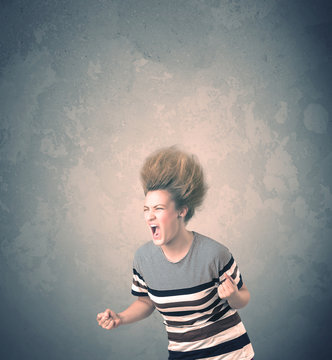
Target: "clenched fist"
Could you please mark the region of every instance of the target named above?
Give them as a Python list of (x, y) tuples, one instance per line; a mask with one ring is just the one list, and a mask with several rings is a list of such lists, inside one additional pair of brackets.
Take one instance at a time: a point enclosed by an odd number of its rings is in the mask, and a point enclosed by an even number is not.
[(103, 328), (109, 330), (115, 328), (116, 328), (121, 324), (121, 320), (119, 316), (116, 313), (109, 309), (107, 309), (103, 312), (98, 314), (96, 319), (99, 325)]
[(218, 294), (220, 298), (228, 300), (238, 293), (238, 288), (233, 279), (226, 273), (225, 274), (225, 279), (218, 287)]

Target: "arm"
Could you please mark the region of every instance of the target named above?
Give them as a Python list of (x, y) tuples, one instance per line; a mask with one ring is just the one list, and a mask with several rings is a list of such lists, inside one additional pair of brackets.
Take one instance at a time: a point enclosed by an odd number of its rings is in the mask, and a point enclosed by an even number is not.
[(143, 319), (151, 315), (155, 308), (154, 304), (152, 302), (149, 297), (140, 297), (135, 301), (125, 310), (120, 313), (116, 313), (110, 309), (106, 309), (104, 313), (99, 313), (97, 316), (97, 320), (100, 326), (108, 330), (115, 328), (121, 325), (132, 323)]
[(234, 281), (229, 275), (225, 273), (226, 279), (218, 288), (218, 294), (220, 298), (226, 299), (231, 307), (235, 309), (239, 309), (242, 308), (247, 305), (250, 299), (250, 295), (249, 291), (245, 285), (243, 284), (240, 290), (239, 288), (238, 290), (237, 286)]
[(155, 308), (154, 304), (152, 302), (149, 297), (138, 297), (138, 299), (127, 308), (127, 309), (120, 313), (118, 315), (120, 319), (121, 325), (132, 323), (143, 319), (151, 315)]

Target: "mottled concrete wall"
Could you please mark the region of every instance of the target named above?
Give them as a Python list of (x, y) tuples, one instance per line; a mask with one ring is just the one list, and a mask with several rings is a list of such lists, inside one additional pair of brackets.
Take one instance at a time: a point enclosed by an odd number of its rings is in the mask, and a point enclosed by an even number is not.
[(22, 1), (1, 1), (0, 109), (1, 113), (0, 146), (1, 167), (0, 184), (1, 242), (0, 246), (1, 296), (1, 341), (0, 354), (2, 359), (113, 359), (161, 360), (167, 358), (167, 339), (158, 313), (141, 322), (109, 332), (100, 329), (95, 321), (96, 313), (108, 307), (120, 311), (134, 300), (130, 294), (132, 258), (136, 248), (150, 238), (142, 217), (143, 194), (138, 179), (139, 168), (147, 155), (160, 146), (176, 144), (198, 155), (207, 173), (210, 189), (204, 206), (188, 227), (213, 237), (229, 247), (240, 265), (246, 283), (252, 294), (252, 301), (241, 313), (257, 354), (257, 359), (281, 360), (324, 359), (324, 347), (332, 349), (327, 332), (331, 301), (331, 273), (330, 256), (332, 233), (332, 179), (331, 72), (327, 62), (331, 60), (331, 26), (328, 1), (269, 0), (233, 1)]

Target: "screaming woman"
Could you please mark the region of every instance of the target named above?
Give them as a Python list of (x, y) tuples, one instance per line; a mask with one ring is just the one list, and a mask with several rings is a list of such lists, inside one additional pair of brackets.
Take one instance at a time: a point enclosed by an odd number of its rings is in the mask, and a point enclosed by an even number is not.
[(222, 244), (197, 232), (187, 230), (186, 225), (195, 213), (195, 209), (202, 204), (207, 189), (202, 168), (195, 156), (184, 152), (175, 147), (161, 149), (153, 153), (146, 159), (141, 171), (141, 179), (145, 195), (144, 210), (145, 221), (151, 232), (152, 240), (146, 243), (136, 251), (133, 263), (133, 279), (131, 293), (138, 298), (124, 311), (117, 313), (109, 309), (97, 315), (98, 324), (103, 328), (108, 330), (146, 318), (156, 309), (162, 314), (168, 336), (169, 344), (169, 359), (253, 360), (254, 353), (248, 335), (237, 310), (247, 305), (250, 298), (250, 294), (242, 279), (240, 271), (230, 251)]

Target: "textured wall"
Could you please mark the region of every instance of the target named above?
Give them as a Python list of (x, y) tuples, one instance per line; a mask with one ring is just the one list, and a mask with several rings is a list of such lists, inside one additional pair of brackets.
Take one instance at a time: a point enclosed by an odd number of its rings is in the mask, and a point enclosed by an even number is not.
[(239, 264), (253, 298), (248, 306), (240, 312), (253, 343), (257, 359), (281, 360), (327, 359), (322, 355), (331, 345), (328, 336), (331, 299), (332, 180), (331, 71), (327, 63), (331, 60), (331, 26), (328, 1), (269, 0), (233, 1), (145, 1), (68, 1), (1, 1), (0, 106), (1, 117), (0, 140), (1, 241), (0, 245), (1, 337), (0, 358), (5, 359), (113, 359), (161, 360), (167, 358), (167, 340), (160, 316), (156, 313), (144, 321), (108, 332), (96, 326), (96, 313), (108, 307), (120, 312), (134, 300), (130, 292), (132, 259), (136, 248), (150, 239), (142, 215), (143, 194), (139, 183), (138, 172), (144, 158), (159, 146), (177, 144), (198, 155), (206, 171), (210, 189), (204, 205), (188, 227), (217, 239), (230, 248)]

